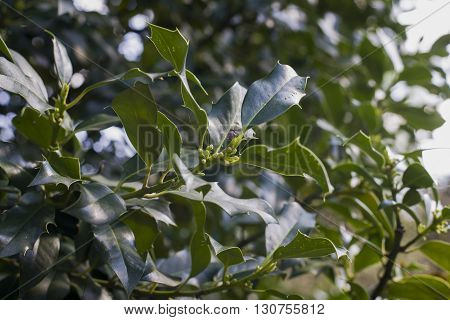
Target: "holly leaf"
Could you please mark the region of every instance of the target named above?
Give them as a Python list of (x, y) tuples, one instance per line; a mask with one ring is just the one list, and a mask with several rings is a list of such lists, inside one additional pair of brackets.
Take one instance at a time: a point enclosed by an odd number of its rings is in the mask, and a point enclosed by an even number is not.
[(327, 256), (332, 254), (336, 254), (338, 258), (347, 255), (341, 250), (337, 249), (333, 243), (329, 239), (323, 238), (312, 238), (304, 234), (298, 230), (297, 232), (290, 242), (282, 245), (272, 252), (272, 256), (275, 260), (295, 258), (315, 258)]
[(34, 246), (26, 251), (24, 255), (20, 255), (20, 280), (21, 290), (25, 291), (39, 282), (46, 276), (57, 260), (60, 248), (60, 242), (58, 237), (54, 235), (42, 234), (39, 239), (35, 242)]
[(61, 84), (65, 84), (69, 83), (72, 77), (73, 71), (72, 64), (65, 47), (56, 37), (54, 34), (47, 30), (46, 32), (52, 37), (53, 47), (53, 52), (56, 72), (59, 80)]
[[(254, 198), (256, 199), (240, 199), (232, 197), (227, 194), (221, 189), (217, 183), (213, 182), (214, 183), (207, 182), (192, 174), (183, 163), (179, 157), (175, 154), (174, 158), (174, 162), (177, 172), (183, 179), (186, 185), (176, 191), (170, 192), (172, 194), (184, 197), (192, 200), (208, 202), (216, 205), (232, 216), (241, 213), (254, 213), (260, 216), (266, 224), (271, 223), (276, 223), (276, 220), (273, 216), (273, 209), (265, 200)], [(199, 192), (200, 189), (203, 190), (204, 194)]]
[(418, 249), (419, 250), (432, 261), (446, 271), (450, 271), (450, 258), (448, 253), (450, 252), (450, 244), (446, 242), (438, 240), (430, 240), (421, 245)]
[(248, 89), (243, 102), (242, 109), (242, 124), (245, 131), (250, 126), (254, 126), (274, 119), (285, 112), (291, 107), (299, 104), (301, 99), (305, 94), (306, 83), (308, 78), (298, 76), (294, 69), (287, 65), (277, 63), (275, 67), (269, 75), (264, 78), (254, 82)]
[(39, 75), (29, 63), (22, 55), (15, 51), (11, 49), (11, 54), (14, 62), (31, 81), (33, 83), (34, 87), (36, 93), (40, 93), (41, 98), (48, 102), (48, 94), (46, 88), (42, 79)]
[(351, 145), (355, 145), (357, 147), (368, 156), (373, 160), (374, 160), (379, 167), (385, 166), (384, 165), (386, 161), (383, 155), (372, 146), (372, 143), (371, 138), (361, 131), (360, 131), (354, 135), (350, 138), (344, 143), (344, 146), (351, 144)]
[(291, 242), (296, 235), (298, 231), (305, 233), (309, 233), (314, 228), (316, 220), (314, 214), (308, 212), (301, 207), (301, 205), (295, 202), (289, 202), (291, 203), (285, 204), (278, 218), (278, 224), (269, 224), (266, 228), (265, 235), (267, 256), (281, 246)]
[(226, 140), (233, 138), (230, 134), (238, 134), (242, 131), (241, 114), (242, 104), (247, 90), (237, 82), (227, 91), (226, 91), (216, 104), (213, 105), (211, 111), (208, 115), (208, 131), (211, 142), (218, 151)]
[(138, 199), (134, 198), (126, 201), (126, 205), (134, 209), (138, 209), (144, 212), (158, 222), (161, 222), (167, 225), (176, 226), (176, 224), (173, 219), (170, 209), (169, 205), (170, 203), (165, 200), (161, 199)]
[(11, 53), (8, 47), (3, 39), (0, 34), (0, 52), (2, 52), (6, 57), (7, 58), (11, 61), (13, 61), (13, 58)]
[(0, 257), (6, 257), (14, 255), (18, 253), (25, 253), (28, 249), (33, 248), (35, 243), (42, 234), (48, 232), (47, 227), (50, 223), (54, 224), (55, 209), (45, 204), (42, 194), (37, 192), (28, 192), (21, 196), (18, 204), (12, 208), (3, 212), (0, 216), (1, 223), (0, 226)]
[(131, 229), (134, 234), (137, 252), (142, 256), (146, 256), (147, 253), (150, 252), (154, 242), (160, 233), (155, 219), (145, 212), (138, 210), (132, 210), (124, 216), (121, 220), (123, 222)]
[[(52, 145), (53, 139), (53, 125), (49, 118), (44, 114), (32, 108), (26, 107), (22, 109), (20, 114), (15, 117), (12, 121), (18, 132), (28, 139), (42, 148), (47, 149)], [(64, 119), (59, 128), (57, 137), (55, 142), (62, 144), (71, 134), (72, 122), (68, 114), (64, 113)]]
[(75, 128), (75, 132), (90, 131), (99, 131), (118, 124), (120, 123), (120, 119), (117, 117), (106, 114), (100, 113), (102, 114), (97, 114), (79, 123)]
[(387, 288), (387, 296), (389, 299), (416, 300), (446, 300), (450, 299), (450, 287), (449, 283), (441, 278), (429, 275), (415, 275), (403, 279), (397, 282), (390, 283)]
[(163, 144), (166, 149), (168, 156), (169, 164), (172, 165), (172, 158), (173, 154), (181, 154), (182, 139), (177, 127), (168, 117), (161, 112), (158, 112), (157, 119), (158, 127), (162, 134), (162, 138)]
[(106, 225), (94, 227), (93, 232), (95, 238), (100, 244), (108, 258), (108, 264), (114, 271), (123, 285), (128, 295), (130, 294), (141, 279), (144, 274), (145, 268), (145, 264), (136, 250), (135, 243), (135, 239), (132, 231), (122, 222), (117, 222), (112, 225)]
[(171, 63), (176, 72), (180, 72), (185, 69), (186, 60), (188, 49), (189, 44), (185, 37), (180, 33), (178, 29), (174, 30), (170, 30), (153, 24), (150, 24), (151, 35), (150, 39), (155, 46), (159, 54), (166, 60)]
[(208, 234), (209, 241), (211, 248), (216, 256), (222, 263), (226, 269), (230, 266), (236, 265), (245, 262), (243, 254), (240, 248), (236, 247), (224, 246), (215, 240)]
[(77, 179), (73, 179), (69, 177), (62, 176), (55, 171), (48, 161), (43, 161), (39, 170), (39, 171), (35, 177), (28, 186), (34, 186), (52, 184), (58, 185), (61, 184), (65, 185), (68, 188), (74, 183), (81, 180)]
[(86, 184), (77, 184), (74, 190), (78, 191), (80, 194), (76, 201), (61, 211), (94, 225), (100, 225), (110, 223), (115, 220), (126, 211), (125, 203), (121, 197), (120, 197), (107, 187), (101, 184), (95, 182), (91, 182)]
[(112, 106), (114, 110), (119, 117), (132, 144), (143, 161), (149, 166), (158, 159), (161, 152), (162, 146), (161, 139), (162, 141), (161, 133), (157, 128), (157, 105), (147, 85), (138, 83), (135, 87), (126, 90), (117, 95), (112, 102)]
[(55, 152), (49, 152), (47, 159), (50, 165), (60, 174), (64, 176), (69, 177), (73, 179), (80, 180), (81, 178), (80, 164), (79, 159), (74, 157), (62, 156)]
[(312, 151), (301, 144), (298, 137), (288, 145), (280, 148), (270, 150), (268, 146), (260, 145), (251, 146), (245, 149), (240, 158), (240, 162), (270, 170), (282, 175), (291, 176), (308, 176), (315, 180), (326, 194), (332, 192), (333, 188), (331, 184), (326, 170), (323, 164), (317, 156)]
[(418, 188), (426, 188), (434, 186), (434, 181), (425, 168), (421, 164), (417, 163), (413, 163), (407, 168), (403, 174), (402, 181), (404, 186), (417, 189)]
[(194, 217), (196, 228), (191, 240), (190, 247), (191, 265), (191, 269), (189, 277), (193, 277), (197, 275), (205, 269), (209, 265), (211, 258), (211, 253), (208, 244), (208, 238), (205, 232), (206, 214), (206, 209), (203, 203), (201, 202), (190, 201)]

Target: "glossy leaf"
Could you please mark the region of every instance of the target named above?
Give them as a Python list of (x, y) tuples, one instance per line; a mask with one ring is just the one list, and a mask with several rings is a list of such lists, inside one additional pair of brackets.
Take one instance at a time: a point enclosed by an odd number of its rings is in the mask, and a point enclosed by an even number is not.
[(150, 251), (152, 247), (154, 242), (159, 234), (159, 230), (155, 219), (145, 212), (138, 210), (133, 210), (120, 219), (131, 229), (134, 235), (137, 252), (142, 256), (145, 256)]
[[(53, 126), (50, 120), (47, 116), (36, 110), (28, 107), (22, 108), (22, 112), (13, 119), (13, 123), (17, 130), (24, 136), (31, 141), (43, 148), (48, 148), (52, 145), (53, 139)], [(71, 124), (71, 120), (67, 113), (65, 115), (65, 120), (60, 126), (56, 140), (57, 143), (63, 143), (70, 134)]]
[(180, 83), (181, 89), (181, 94), (184, 104), (184, 106), (192, 111), (197, 121), (197, 125), (196, 129), (199, 141), (199, 144), (201, 144), (205, 137), (207, 131), (208, 125), (208, 119), (206, 111), (202, 108), (200, 106), (193, 95), (191, 91), (187, 80), (184, 73), (179, 75), (181, 85)]
[(75, 132), (90, 131), (99, 131), (118, 124), (120, 123), (120, 119), (118, 117), (109, 115), (107, 114), (101, 113), (96, 115), (95, 115), (79, 123), (75, 128)]
[(162, 199), (130, 199), (126, 201), (126, 205), (133, 208), (141, 210), (154, 219), (158, 222), (161, 222), (167, 225), (177, 226), (173, 220), (169, 206), (170, 203)]
[(155, 264), (151, 258), (148, 254), (146, 259), (144, 277), (143, 275), (142, 281), (146, 281), (165, 285), (170, 287), (174, 287), (180, 285), (180, 281), (175, 280), (165, 275), (165, 274), (158, 270)]
[(298, 76), (296, 72), (290, 66), (277, 63), (277, 64), (270, 74), (264, 78), (254, 82), (249, 88), (243, 102), (242, 109), (242, 124), (245, 130), (247, 127), (257, 125), (272, 120), (286, 111), (294, 105), (298, 105), (301, 99), (305, 94), (305, 90), (307, 78)]
[(330, 193), (333, 189), (326, 170), (324, 166), (320, 160), (312, 151), (301, 144), (298, 138), (288, 145), (280, 148), (270, 150), (266, 145), (257, 145), (246, 148), (240, 158), (241, 162), (263, 168), (271, 170), (279, 174), (289, 176), (303, 176), (307, 175), (315, 180), (320, 186), (325, 193)]
[(60, 174), (64, 176), (69, 177), (73, 179), (80, 180), (81, 176), (80, 163), (78, 158), (58, 155), (56, 152), (52, 152), (48, 155), (47, 159), (50, 165)]
[(39, 170), (39, 171), (33, 180), (28, 186), (34, 186), (52, 184), (58, 185), (61, 184), (65, 185), (68, 188), (74, 183), (81, 180), (74, 179), (67, 177), (59, 175), (50, 164), (48, 161), (43, 161)]
[(20, 256), (20, 282), (23, 290), (37, 283), (45, 277), (50, 269), (53, 267), (58, 258), (60, 247), (60, 240), (56, 235), (43, 234), (35, 243), (33, 247), (27, 250), (24, 254)]
[(49, 206), (44, 203), (42, 194), (37, 192), (30, 192), (24, 194), (17, 205), (1, 214), (0, 218), (2, 222), (0, 226), (0, 257), (5, 257), (14, 255), (18, 253), (25, 253), (28, 249), (33, 248), (34, 244), (43, 233), (47, 233), (47, 228), (48, 224), (54, 224), (55, 210), (53, 207)]
[(426, 242), (418, 248), (420, 251), (431, 260), (446, 271), (450, 271), (450, 255), (449, 257), (450, 244), (446, 242), (438, 240), (431, 240)]
[(51, 32), (47, 31), (52, 38), (53, 46), (53, 51), (55, 66), (56, 71), (61, 84), (69, 83), (72, 77), (73, 71), (72, 64), (65, 47)]
[(191, 240), (190, 246), (191, 266), (190, 277), (194, 277), (204, 270), (209, 264), (211, 259), (211, 253), (208, 244), (208, 238), (205, 232), (206, 214), (206, 209), (203, 203), (199, 202), (191, 201), (190, 203), (192, 208), (195, 222), (196, 228)]
[(278, 224), (269, 224), (266, 228), (265, 232), (266, 250), (268, 256), (281, 246), (291, 242), (296, 235), (298, 231), (305, 233), (309, 233), (315, 226), (316, 219), (314, 214), (308, 212), (299, 204), (295, 202), (289, 202), (291, 203), (285, 204), (278, 218)]
[[(30, 106), (39, 111), (43, 112), (48, 109), (52, 108), (50, 105), (31, 89), (28, 85), (23, 83), (22, 79), (17, 79), (13, 77), (10, 77), (6, 75), (0, 74), (0, 88), (1, 88), (12, 93), (20, 95)], [(1, 59), (5, 59), (0, 57), (0, 66), (2, 62)]]
[(442, 126), (445, 122), (441, 115), (436, 111), (428, 112), (423, 108), (409, 107), (396, 107), (388, 110), (402, 116), (407, 122), (407, 124), (415, 129), (422, 129), (431, 131), (436, 129)]
[(13, 61), (13, 59), (10, 51), (8, 47), (3, 39), (0, 34), (0, 52), (4, 55), (11, 61)]
[(344, 145), (350, 145), (348, 144), (354, 145), (357, 147), (368, 156), (377, 163), (378, 166), (380, 167), (384, 166), (385, 162), (385, 159), (383, 155), (372, 146), (372, 142), (370, 137), (365, 134), (361, 131), (360, 131), (347, 140)]
[(34, 85), (35, 90), (34, 91), (41, 94), (41, 97), (46, 101), (48, 101), (48, 94), (45, 86), (43, 81), (39, 75), (29, 63), (22, 55), (15, 51), (11, 49), (11, 54), (14, 62), (31, 81)]
[(330, 240), (325, 238), (312, 238), (302, 233), (298, 230), (297, 232), (290, 242), (282, 245), (277, 248), (272, 254), (273, 259), (278, 260), (282, 259), (299, 258), (315, 258), (327, 256), (332, 254), (336, 254), (338, 258), (344, 255), (342, 251), (338, 250)]
[(434, 186), (434, 181), (425, 168), (421, 164), (417, 163), (413, 163), (406, 169), (403, 175), (402, 180), (404, 186), (412, 188), (426, 188)]
[(127, 80), (136, 79), (142, 82), (147, 84), (151, 83), (158, 78), (160, 78), (166, 75), (166, 73), (148, 73), (144, 72), (138, 68), (133, 68), (120, 74), (116, 75), (111, 78), (95, 83), (87, 87), (72, 101), (68, 104), (68, 108), (72, 107), (81, 101), (83, 97), (91, 91), (98, 88), (112, 84), (116, 82), (123, 82)]
[(151, 35), (151, 40), (155, 46), (161, 56), (166, 60), (171, 63), (174, 68), (177, 72), (181, 72), (185, 67), (186, 59), (189, 45), (188, 42), (184, 37), (178, 30), (171, 30), (151, 24), (150, 23)]
[(98, 225), (109, 223), (115, 220), (126, 211), (125, 203), (121, 198), (110, 189), (104, 185), (95, 182), (91, 182), (86, 184), (77, 184), (76, 189), (80, 194), (77, 200), (63, 210), (62, 211), (91, 224)]
[(129, 296), (144, 274), (145, 268), (145, 264), (136, 250), (134, 236), (131, 230), (124, 224), (120, 222), (117, 222), (112, 225), (105, 225), (94, 228), (93, 233), (95, 238), (101, 245), (108, 257), (108, 264), (114, 271), (123, 285)]
[(391, 299), (401, 299), (424, 300), (446, 300), (450, 299), (450, 286), (448, 282), (440, 278), (429, 275), (414, 275), (414, 276), (402, 279), (401, 281), (391, 283), (387, 288), (387, 296)]
[(157, 121), (158, 127), (162, 134), (162, 141), (165, 148), (168, 154), (169, 163), (172, 164), (172, 157), (174, 153), (180, 155), (181, 153), (182, 139), (177, 127), (168, 117), (161, 112), (158, 112)]
[(217, 103), (213, 105), (211, 111), (208, 115), (208, 129), (211, 142), (218, 151), (222, 145), (223, 145), (227, 138), (230, 139), (234, 137), (230, 135), (237, 135), (242, 131), (241, 114), (242, 104), (247, 90), (237, 82), (228, 90), (224, 93)]
[(161, 134), (157, 127), (157, 108), (156, 103), (147, 85), (142, 84), (138, 84), (134, 87), (126, 90), (117, 95), (112, 102), (112, 106), (114, 110), (119, 117), (132, 144), (143, 161), (149, 166), (156, 161), (162, 149)]
[(221, 261), (225, 268), (245, 262), (243, 254), (240, 248), (236, 247), (224, 246), (215, 240), (209, 235), (209, 242), (214, 253), (220, 261)]
[[(276, 223), (276, 220), (273, 216), (273, 209), (267, 202), (261, 199), (240, 199), (232, 197), (227, 194), (221, 189), (217, 183), (209, 183), (194, 175), (188, 170), (179, 157), (175, 155), (174, 160), (175, 165), (178, 172), (182, 177), (186, 186), (175, 192), (170, 192), (173, 194), (185, 197), (189, 199), (216, 204), (229, 214), (234, 215), (241, 213), (254, 213), (259, 215), (265, 223)], [(195, 189), (205, 188), (206, 186), (208, 191), (203, 195)]]
[(412, 188), (413, 189), (409, 189), (405, 194), (402, 201), (403, 201), (404, 204), (408, 206), (412, 206), (418, 204), (422, 199), (421, 195), (420, 194), (416, 189)]

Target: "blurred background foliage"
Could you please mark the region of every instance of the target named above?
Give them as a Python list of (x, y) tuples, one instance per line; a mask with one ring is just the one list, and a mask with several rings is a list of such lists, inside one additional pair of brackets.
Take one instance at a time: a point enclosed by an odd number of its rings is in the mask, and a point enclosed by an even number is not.
[[(302, 109), (295, 107), (268, 125), (257, 130), (258, 141), (275, 147), (284, 145), (300, 135), (304, 144), (310, 148), (325, 162), (328, 169), (350, 156), (341, 145), (344, 139), (361, 130), (371, 135), (375, 146), (386, 146), (390, 154), (396, 155), (415, 150), (419, 144), (418, 136), (426, 136), (445, 122), (435, 108), (450, 95), (447, 76), (439, 60), (448, 56), (449, 34), (442, 36), (425, 52), (409, 52), (404, 48), (406, 27), (398, 22), (397, 16), (404, 8), (399, 1), (345, 0), (266, 1), (262, 0), (157, 0), (147, 1), (125, 0), (61, 0), (57, 1), (1, 0), (0, 5), (0, 33), (10, 47), (28, 58), (49, 87), (57, 88), (52, 68), (51, 40), (42, 29), (53, 31), (66, 45), (76, 73), (72, 80), (71, 101), (81, 90), (76, 88), (97, 82), (136, 66), (148, 72), (166, 71), (168, 66), (158, 56), (149, 36), (148, 22), (172, 29), (178, 27), (191, 43), (187, 64), (203, 83), (210, 96), (195, 92), (206, 109), (237, 80), (245, 86), (269, 73), (277, 61), (291, 65), (301, 76), (309, 76), (307, 95), (302, 101)], [(277, 211), (284, 201), (294, 198), (312, 206), (318, 194), (317, 187), (298, 177), (281, 178), (266, 172), (250, 177), (221, 170), (212, 174), (211, 180), (220, 181), (229, 194), (246, 197), (255, 194), (269, 201)], [(122, 164), (134, 154), (120, 128), (114, 127), (100, 132), (85, 133), (77, 135), (80, 145), (73, 147), (84, 155), (83, 173), (101, 175), (104, 179), (117, 180), (121, 173)], [(38, 161), (41, 152), (14, 131), (10, 121), (25, 103), (19, 98), (0, 90), (0, 128), (3, 147), (1, 156), (13, 159), (15, 155), (23, 161)], [(338, 274), (331, 273), (329, 265), (314, 265), (293, 271), (303, 275), (301, 294), (307, 297), (343, 297)], [(94, 91), (79, 107), (69, 111), (75, 122), (89, 118), (98, 113), (113, 112), (108, 108), (112, 99), (124, 86), (119, 84)], [(180, 107), (181, 101), (173, 95), (173, 87), (165, 81), (156, 84), (153, 90), (161, 106), (189, 124), (190, 115)], [(327, 208), (320, 208), (318, 232), (325, 234), (338, 244), (347, 245), (350, 241), (345, 238), (345, 224), (334, 219)], [(213, 223), (209, 226), (224, 244), (240, 238), (240, 246), (258, 246), (258, 230), (248, 233), (236, 235), (227, 233), (233, 223), (229, 217), (223, 216), (227, 223)], [(187, 229), (155, 247), (161, 255), (167, 254), (166, 248), (181, 250), (190, 237)], [(354, 188), (363, 183), (332, 174), (332, 183), (338, 191), (349, 186)], [(181, 208), (172, 207), (177, 223), (189, 227)], [(272, 283), (268, 281), (265, 286), (280, 286), (293, 290), (297, 282), (291, 281)], [(368, 253), (359, 265), (361, 269), (380, 260)], [(363, 283), (371, 283), (377, 275), (377, 268), (364, 276)], [(238, 292), (229, 292), (227, 297), (240, 297)]]

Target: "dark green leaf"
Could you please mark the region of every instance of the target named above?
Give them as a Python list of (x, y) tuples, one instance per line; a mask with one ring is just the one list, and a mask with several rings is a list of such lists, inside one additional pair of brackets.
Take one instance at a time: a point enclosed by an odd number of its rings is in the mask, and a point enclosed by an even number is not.
[(139, 81), (147, 84), (152, 82), (156, 79), (164, 76), (167, 73), (157, 73), (153, 74), (144, 72), (138, 68), (133, 68), (123, 73), (116, 75), (111, 78), (95, 83), (87, 87), (72, 101), (68, 104), (68, 108), (72, 107), (81, 101), (82, 98), (88, 93), (93, 90), (104, 86), (109, 85), (117, 81), (122, 82), (126, 80), (134, 79), (138, 79)]
[(402, 279), (401, 281), (391, 283), (387, 288), (387, 296), (391, 299), (401, 299), (424, 300), (446, 300), (450, 299), (450, 286), (447, 281), (437, 277), (429, 275), (414, 275), (414, 276)]
[(94, 182), (84, 184), (76, 184), (76, 190), (81, 194), (76, 201), (62, 211), (91, 224), (98, 225), (109, 223), (115, 220), (126, 211), (125, 203), (122, 198), (121, 198), (110, 189), (104, 185)]
[(108, 258), (108, 264), (114, 271), (120, 280), (129, 296), (144, 274), (145, 268), (145, 264), (136, 250), (133, 232), (124, 224), (120, 222), (116, 222), (112, 226), (106, 225), (94, 228), (93, 231), (95, 239), (101, 244)]
[(55, 212), (54, 208), (45, 204), (41, 193), (35, 192), (29, 192), (22, 196), (18, 205), (6, 211), (0, 215), (1, 224), (0, 227), (0, 257), (5, 257), (14, 255), (18, 253), (25, 253), (28, 249), (32, 248), (37, 240), (42, 234), (47, 232), (47, 227), (50, 223), (54, 224), (54, 220)]
[(324, 166), (320, 160), (312, 151), (301, 144), (298, 138), (288, 145), (280, 148), (271, 150), (266, 145), (257, 145), (246, 148), (240, 158), (241, 162), (263, 168), (271, 170), (282, 175), (293, 176), (303, 176), (307, 175), (316, 181), (325, 193), (330, 193), (333, 189), (326, 170)]
[(243, 254), (240, 248), (236, 247), (224, 246), (218, 242), (208, 235), (212, 250), (219, 260), (221, 261), (225, 268), (245, 262)]
[(286, 294), (273, 289), (268, 289), (270, 290), (266, 290), (266, 294), (267, 293), (278, 298), (286, 300), (304, 300), (303, 297), (300, 296), (295, 294)]
[(377, 132), (380, 127), (381, 123), (381, 116), (380, 112), (376, 107), (371, 104), (367, 103), (365, 103), (360, 106), (359, 106), (357, 110), (360, 117), (363, 122), (367, 128), (369, 133), (373, 133)]
[(81, 180), (80, 163), (78, 158), (72, 157), (62, 156), (55, 152), (49, 152), (47, 159), (49, 163), (59, 174), (75, 179)]
[(212, 110), (208, 115), (208, 129), (211, 142), (218, 151), (226, 140), (230, 132), (238, 134), (242, 131), (241, 112), (242, 104), (247, 90), (237, 82), (228, 90), (224, 94), (217, 103), (212, 106)]
[[(28, 139), (43, 148), (48, 148), (52, 145), (53, 135), (53, 125), (47, 116), (34, 109), (28, 107), (22, 108), (22, 112), (13, 119), (13, 124), (20, 133)], [(58, 131), (58, 135), (56, 141), (58, 143), (62, 143), (70, 135), (71, 123), (70, 118), (66, 112), (65, 116), (65, 120), (61, 125)]]
[(412, 188), (426, 188), (434, 186), (434, 181), (427, 171), (421, 164), (417, 163), (413, 163), (406, 169), (403, 175), (402, 180), (404, 186)]
[(308, 233), (315, 227), (315, 214), (310, 213), (305, 210), (297, 202), (289, 202), (291, 203), (285, 204), (278, 218), (278, 224), (269, 224), (266, 228), (265, 234), (266, 244), (266, 252), (268, 256), (281, 246), (291, 242), (299, 230), (304, 233)]
[[(197, 122), (197, 126), (196, 128), (200, 145), (204, 140), (205, 136), (208, 126), (208, 119), (206, 111), (202, 109), (196, 100), (191, 91), (186, 77), (184, 72), (178, 75), (181, 83), (181, 94), (184, 104), (184, 106), (191, 110), (195, 116)], [(203, 146), (199, 145), (201, 147)]]
[(450, 258), (449, 254), (450, 252), (450, 244), (446, 242), (438, 240), (430, 240), (421, 245), (419, 249), (420, 251), (439, 266), (448, 272), (450, 269)]
[[(217, 183), (210, 183), (205, 181), (194, 175), (188, 170), (179, 157), (175, 154), (174, 162), (179, 175), (183, 178), (185, 185), (177, 191), (170, 193), (172, 194), (185, 197), (189, 199), (216, 204), (231, 215), (242, 213), (256, 213), (263, 219), (265, 223), (276, 223), (276, 220), (273, 216), (273, 209), (267, 202), (261, 199), (240, 199), (232, 197), (227, 194), (219, 187)], [(207, 187), (209, 190), (204, 196), (195, 189)]]
[(379, 189), (380, 185), (376, 182), (373, 176), (364, 168), (356, 163), (349, 162), (347, 163), (343, 163), (339, 164), (333, 168), (333, 172), (349, 173), (353, 172), (359, 175), (364, 178), (364, 180), (368, 182), (377, 189)]
[(399, 77), (399, 81), (405, 81), (410, 85), (426, 85), (430, 83), (432, 78), (432, 76), (430, 68), (424, 65), (416, 65), (405, 68), (400, 74)]
[(250, 126), (257, 125), (274, 119), (288, 110), (291, 106), (299, 104), (300, 100), (305, 94), (305, 90), (307, 78), (298, 76), (296, 72), (290, 66), (277, 63), (277, 64), (270, 74), (264, 78), (254, 82), (249, 88), (243, 102), (242, 109), (242, 124), (245, 129)]
[(45, 277), (50, 269), (54, 265), (57, 260), (60, 248), (60, 242), (58, 237), (54, 235), (44, 234), (35, 242), (33, 247), (27, 250), (24, 255), (20, 255), (20, 283), (23, 291), (37, 283)]
[(48, 102), (48, 94), (45, 86), (43, 81), (39, 75), (23, 56), (17, 52), (13, 50), (11, 50), (12, 57), (14, 62), (31, 81), (34, 85), (34, 90), (36, 93), (40, 93), (41, 98)]
[(66, 273), (58, 272), (51, 272), (34, 287), (30, 289), (26, 292), (25, 299), (50, 300), (62, 300), (69, 294), (71, 286), (71, 281)]
[(130, 199), (126, 201), (126, 205), (133, 208), (142, 210), (144, 212), (158, 222), (164, 223), (167, 225), (177, 226), (173, 220), (170, 209), (169, 205), (170, 203), (162, 199)]
[(409, 189), (404, 196), (402, 202), (407, 206), (412, 206), (418, 204), (422, 199), (420, 194), (416, 189), (412, 188), (413, 189)]
[(379, 249), (374, 248), (369, 244), (364, 244), (361, 249), (361, 250), (356, 256), (354, 259), (354, 271), (357, 273), (370, 266), (379, 262), (380, 262), (380, 255), (381, 255), (378, 250)]
[(159, 234), (159, 230), (155, 219), (145, 212), (138, 210), (133, 210), (127, 214), (121, 219), (132, 231), (134, 235), (136, 244), (136, 248), (138, 252), (142, 256), (146, 256), (147, 253), (150, 252), (154, 242)]
[(0, 52), (4, 55), (11, 61), (13, 61), (13, 59), (10, 51), (0, 34)]
[(282, 245), (277, 248), (272, 254), (273, 259), (278, 260), (282, 259), (297, 258), (314, 258), (326, 256), (333, 254), (336, 254), (338, 258), (345, 255), (341, 250), (338, 250), (330, 240), (325, 238), (312, 238), (302, 233), (298, 230), (297, 232), (290, 242)]
[(39, 171), (33, 180), (28, 186), (34, 186), (52, 184), (58, 185), (61, 184), (65, 185), (68, 188), (74, 183), (81, 180), (74, 179), (67, 177), (59, 175), (49, 163), (48, 161), (43, 161), (39, 170)]
[(181, 153), (182, 139), (177, 127), (170, 119), (161, 112), (158, 112), (157, 119), (158, 127), (162, 134), (163, 138), (162, 138), (164, 146), (168, 154), (169, 164), (172, 165), (172, 157), (174, 153), (180, 155)]
[(174, 287), (179, 285), (181, 281), (177, 281), (167, 276), (158, 270), (155, 264), (151, 258), (148, 254), (146, 259), (144, 277), (143, 275), (142, 281), (146, 281), (165, 285), (170, 287)]
[(178, 29), (174, 30), (171, 30), (151, 24), (150, 23), (151, 35), (151, 40), (154, 44), (160, 55), (166, 60), (171, 63), (174, 68), (178, 73), (185, 69), (186, 59), (189, 45), (187, 40), (184, 37), (179, 31)]
[(383, 155), (372, 146), (372, 142), (370, 137), (365, 134), (361, 131), (360, 131), (354, 135), (346, 141), (344, 145), (348, 145), (350, 144), (354, 145), (376, 162), (379, 167), (383, 167), (385, 163), (385, 159)]
[(81, 122), (75, 127), (75, 132), (88, 131), (99, 131), (120, 123), (120, 119), (118, 117), (105, 114), (101, 113), (93, 116), (88, 119)]
[(190, 203), (192, 208), (195, 222), (196, 228), (191, 240), (190, 246), (191, 266), (190, 277), (194, 277), (204, 270), (209, 264), (211, 259), (211, 253), (208, 244), (208, 238), (205, 232), (206, 214), (206, 209), (203, 203), (199, 202), (191, 201)]
[(353, 300), (368, 300), (370, 299), (368, 294), (366, 290), (360, 285), (354, 282), (350, 282), (350, 290), (349, 294)]
[(161, 138), (161, 134), (157, 127), (157, 105), (147, 85), (138, 83), (135, 87), (125, 90), (115, 97), (112, 103), (112, 107), (119, 117), (132, 144), (144, 162), (149, 166), (158, 159), (162, 148)]
[(415, 129), (422, 129), (431, 131), (436, 129), (442, 126), (445, 122), (441, 115), (436, 111), (426, 111), (425, 108), (407, 107), (394, 107), (389, 109), (389, 111), (396, 113), (402, 116), (407, 122), (407, 124)]
[[(37, 94), (28, 86), (30, 84), (25, 84), (19, 79), (0, 74), (0, 88), (13, 93), (21, 96), (30, 106), (39, 111), (43, 112), (48, 109), (53, 108)], [(0, 57), (0, 66), (1, 64), (1, 59), (5, 59)]]
[(56, 71), (61, 84), (68, 83), (70, 82), (73, 73), (73, 69), (71, 61), (67, 53), (65, 46), (57, 39), (53, 33), (47, 31), (52, 38), (53, 46), (53, 51), (55, 66)]

